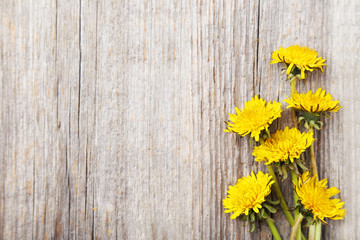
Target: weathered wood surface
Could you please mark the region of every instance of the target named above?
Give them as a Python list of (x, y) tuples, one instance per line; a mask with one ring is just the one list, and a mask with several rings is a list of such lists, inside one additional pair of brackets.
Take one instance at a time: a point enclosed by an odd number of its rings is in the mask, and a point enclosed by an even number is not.
[[(21, 0), (2, 0), (0, 4), (0, 105), (1, 109), (0, 122), (1, 189), (0, 196), (0, 239), (271, 239), (266, 225), (260, 225), (252, 235), (240, 221), (231, 221), (223, 211), (221, 200), (226, 197), (227, 187), (240, 177), (258, 169), (264, 169), (262, 165), (254, 162), (247, 140), (223, 132), (228, 112), (233, 112), (234, 105), (240, 107), (256, 93), (268, 100), (282, 100), (289, 91), (289, 85), (280, 74), (280, 65), (269, 65), (271, 52), (281, 46), (300, 44), (314, 48), (329, 62), (324, 74), (313, 73), (305, 84), (299, 84), (300, 91), (325, 87), (345, 106), (331, 120), (327, 120), (324, 130), (317, 135), (316, 152), (320, 167), (321, 178), (328, 177), (331, 185), (341, 189), (340, 197), (345, 200), (348, 213), (345, 221), (331, 221), (328, 226), (323, 227), (324, 239), (358, 239), (360, 235), (360, 215), (357, 202), (360, 196), (359, 171), (359, 94), (358, 80), (360, 73), (360, 2), (356, 0), (342, 1), (227, 1), (223, 0), (205, 1), (106, 1), (84, 0), (73, 1)], [(281, 214), (277, 214), (278, 225), (284, 237), (288, 237), (288, 226)], [(284, 111), (284, 118), (276, 123), (279, 128), (291, 123), (289, 113)]]

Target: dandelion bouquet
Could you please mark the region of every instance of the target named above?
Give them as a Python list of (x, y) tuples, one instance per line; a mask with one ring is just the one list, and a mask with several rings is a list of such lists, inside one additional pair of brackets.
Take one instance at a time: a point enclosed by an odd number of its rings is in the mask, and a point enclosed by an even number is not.
[[(297, 45), (273, 51), (271, 63), (284, 63), (285, 67), (283, 71), (287, 75), (291, 88), (290, 97), (284, 100), (291, 112), (293, 126), (271, 133), (269, 129), (274, 120), (281, 117), (282, 109), (282, 103), (266, 101), (255, 95), (251, 100), (245, 103), (243, 109), (235, 108), (235, 114), (229, 113), (230, 120), (226, 121), (227, 127), (224, 131), (238, 134), (242, 136), (250, 135), (250, 145), (254, 145), (253, 150), (255, 161), (262, 162), (267, 166), (268, 173), (260, 172), (256, 173), (252, 172), (250, 176), (240, 178), (234, 186), (229, 186), (227, 197), (222, 201), (226, 213), (232, 213), (231, 219), (239, 218), (247, 223), (252, 223), (251, 231), (255, 230), (255, 221), (265, 221), (268, 225), (275, 240), (282, 239), (276, 227), (276, 223), (270, 218), (271, 214), (277, 212), (277, 205), (280, 205), (282, 211), (292, 227), (290, 239), (307, 239), (302, 232), (302, 225), (309, 228), (308, 240), (321, 240), (321, 224), (327, 224), (326, 219), (340, 220), (345, 218), (346, 211), (343, 207), (345, 203), (340, 200), (332, 197), (341, 192), (335, 187), (327, 188), (327, 179), (319, 180), (315, 156), (314, 141), (314, 130), (321, 131), (324, 117), (330, 118), (330, 113), (336, 113), (341, 107), (338, 101), (334, 100), (332, 96), (320, 87), (314, 92), (300, 93), (296, 91), (296, 80), (305, 80), (308, 73), (318, 69), (322, 71), (326, 60), (319, 56), (315, 50)], [(293, 188), (294, 206), (289, 207), (280, 189), (278, 178), (287, 179), (290, 172)], [(278, 201), (272, 201), (268, 198), (271, 191), (275, 191)], [(305, 159), (304, 154), (309, 151), (310, 160)], [(303, 224), (306, 218), (307, 224)]]

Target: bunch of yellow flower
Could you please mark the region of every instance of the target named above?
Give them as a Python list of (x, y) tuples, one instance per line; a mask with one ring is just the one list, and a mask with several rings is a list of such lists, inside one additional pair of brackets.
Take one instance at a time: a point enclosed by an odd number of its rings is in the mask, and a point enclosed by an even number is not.
[[(292, 110), (291, 114), (293, 124), (293, 128), (286, 127), (271, 134), (270, 125), (277, 119), (281, 117), (282, 108), (279, 102), (267, 102), (256, 95), (240, 110), (235, 106), (236, 114), (229, 114), (230, 120), (226, 121), (227, 127), (224, 131), (238, 134), (243, 137), (249, 134), (252, 141), (258, 142), (252, 151), (256, 161), (263, 162), (268, 167), (269, 175), (260, 171), (256, 174), (252, 171), (250, 176), (240, 178), (234, 186), (229, 186), (228, 195), (223, 201), (225, 213), (232, 213), (231, 220), (240, 217), (247, 222), (251, 222), (254, 230), (256, 220), (266, 220), (275, 240), (282, 239), (270, 215), (277, 210), (272, 206), (279, 203), (292, 228), (290, 239), (295, 240), (306, 239), (301, 230), (302, 219), (307, 219), (309, 227), (309, 240), (319, 240), (321, 235), (321, 223), (326, 223), (325, 218), (336, 220), (344, 219), (346, 212), (340, 199), (332, 199), (333, 196), (341, 192), (335, 187), (327, 188), (327, 178), (319, 181), (314, 148), (314, 129), (320, 130), (323, 125), (320, 118), (332, 112), (338, 112), (341, 107), (339, 101), (334, 100), (332, 96), (321, 88), (314, 92), (300, 93), (296, 92), (296, 79), (305, 79), (306, 73), (318, 69), (322, 71), (326, 60), (319, 56), (315, 50), (297, 45), (273, 51), (271, 63), (285, 63), (287, 76), (291, 81), (291, 96), (284, 100)], [(273, 167), (277, 168), (279, 174), (286, 177), (288, 171), (290, 171), (294, 186), (294, 217), (291, 213), (279, 186), (276, 174)], [(304, 158), (304, 153), (309, 150), (311, 173)], [(272, 201), (268, 199), (271, 189), (276, 193), (278, 201)], [(302, 131), (298, 123), (303, 123), (306, 131)]]

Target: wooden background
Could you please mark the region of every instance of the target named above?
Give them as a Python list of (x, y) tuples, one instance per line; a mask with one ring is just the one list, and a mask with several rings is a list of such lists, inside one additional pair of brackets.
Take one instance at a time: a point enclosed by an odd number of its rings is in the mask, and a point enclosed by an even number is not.
[[(358, 202), (360, 195), (360, 177), (359, 115), (360, 5), (358, 0), (338, 1), (257, 0), (253, 1), (201, 0), (154, 1), (148, 0), (109, 1), (81, 0), (74, 1), (56, 0), (0, 0), (0, 7), (0, 132), (0, 239), (272, 239), (266, 225), (261, 223), (253, 234), (239, 221), (229, 219), (229, 214), (223, 214), (222, 199), (226, 197), (227, 187), (254, 170), (264, 169), (263, 165), (254, 162), (247, 139), (223, 132), (228, 115), (236, 106), (240, 107), (256, 93), (266, 100), (283, 100), (290, 90), (284, 75), (280, 75), (281, 65), (269, 65), (271, 52), (282, 46), (301, 44), (315, 49), (329, 61), (324, 74), (316, 73), (310, 75), (306, 83), (298, 86), (301, 92), (324, 86), (344, 107), (326, 123), (315, 145), (321, 176), (329, 178), (330, 185), (339, 187), (348, 212), (345, 221), (331, 221), (323, 229), (324, 239), (360, 239), (360, 227)], [(281, 214), (274, 214), (278, 226), (285, 240), (289, 235), (289, 227)], [(289, 111), (285, 111), (281, 120), (276, 122), (273, 129), (282, 128), (291, 123)], [(286, 189), (291, 183), (285, 180), (283, 185)]]

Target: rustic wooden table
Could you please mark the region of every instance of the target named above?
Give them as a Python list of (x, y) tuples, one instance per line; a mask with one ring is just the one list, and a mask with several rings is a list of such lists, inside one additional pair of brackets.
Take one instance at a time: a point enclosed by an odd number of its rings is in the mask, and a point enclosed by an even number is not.
[[(0, 180), (0, 239), (7, 239), (239, 239), (272, 239), (266, 224), (260, 225), (253, 234), (239, 221), (231, 221), (228, 214), (223, 213), (222, 200), (226, 195), (228, 185), (233, 185), (239, 177), (249, 174), (253, 170), (265, 169), (262, 164), (254, 162), (247, 139), (223, 132), (228, 114), (256, 94), (267, 100), (283, 100), (290, 92), (289, 84), (280, 73), (281, 65), (269, 65), (271, 52), (282, 46), (300, 44), (316, 49), (328, 62), (323, 75), (319, 72), (311, 74), (305, 84), (298, 84), (301, 92), (324, 86), (344, 107), (325, 123), (324, 129), (318, 135), (315, 147), (321, 178), (329, 177), (329, 185), (339, 187), (348, 212), (345, 221), (332, 221), (323, 228), (324, 239), (358, 239), (360, 235), (359, 207), (360, 187), (359, 105), (360, 45), (360, 2), (356, 0), (342, 1), (245, 1), (228, 1), (224, 0), (202, 1), (179, 0), (175, 1), (135, 0), (122, 1), (2, 0), (0, 4)], [(289, 235), (289, 228), (282, 214), (275, 214), (280, 230), (286, 239)], [(289, 111), (284, 111), (283, 118), (274, 124), (281, 129), (291, 123)]]

